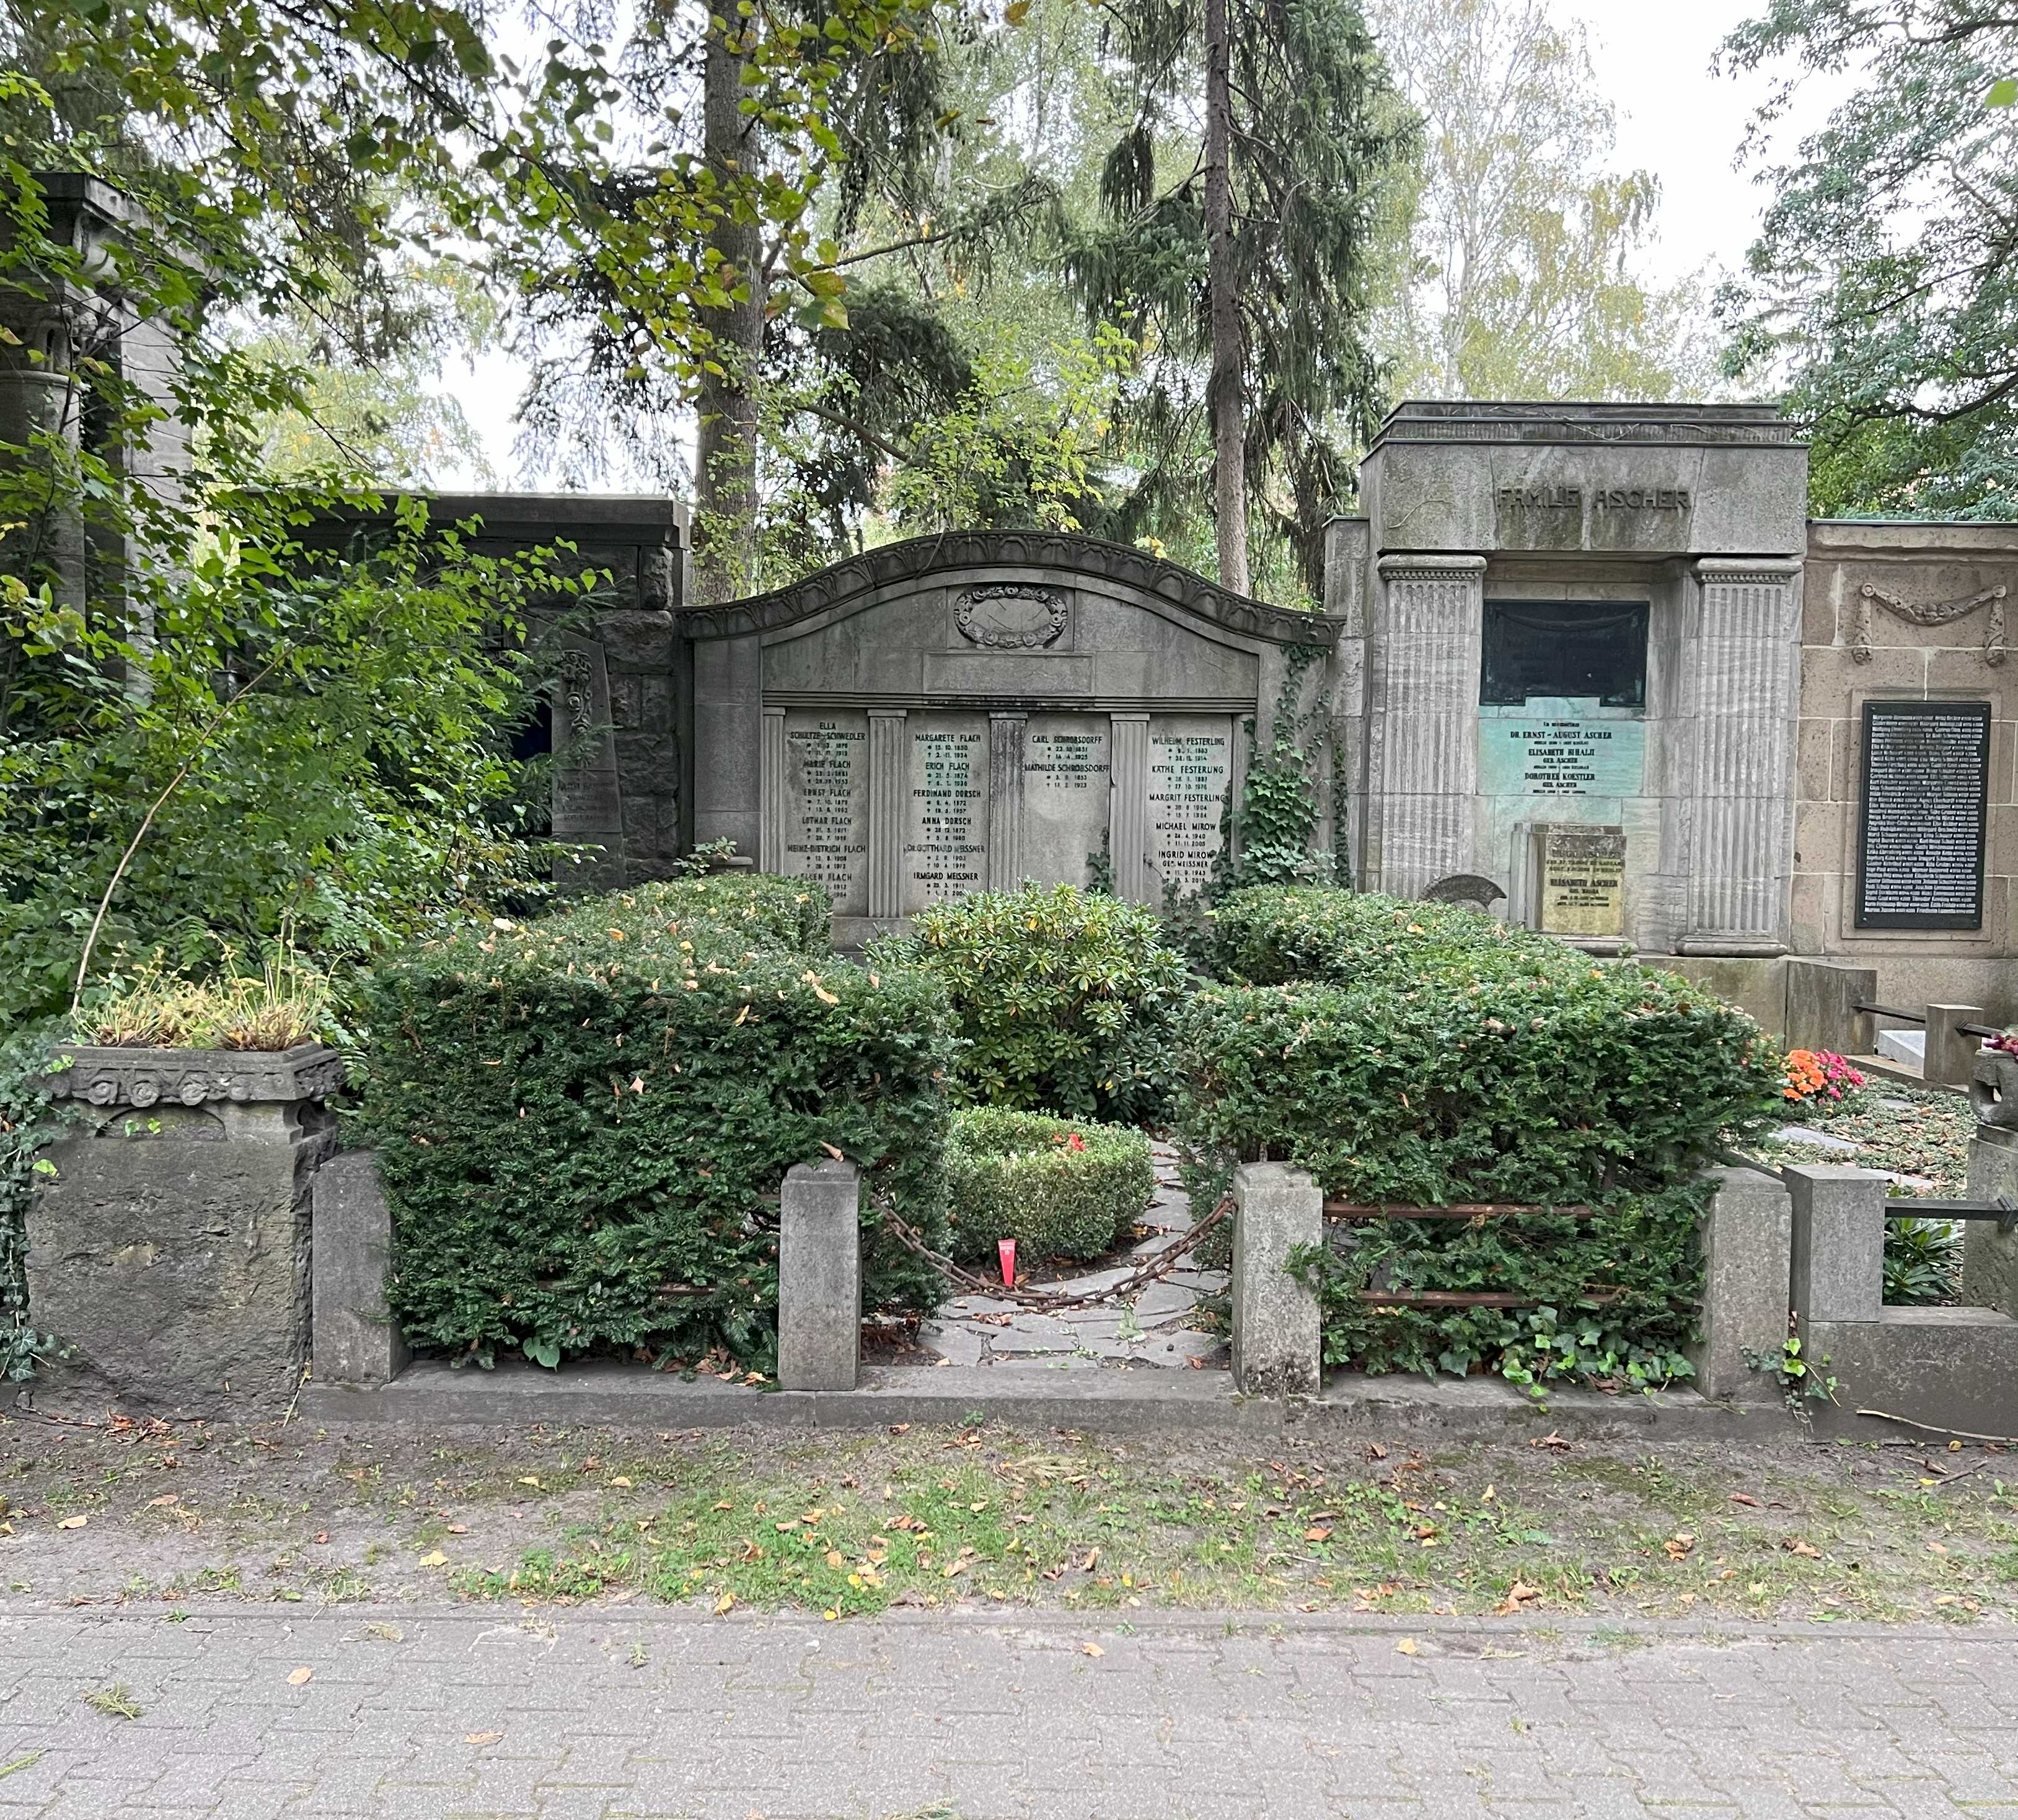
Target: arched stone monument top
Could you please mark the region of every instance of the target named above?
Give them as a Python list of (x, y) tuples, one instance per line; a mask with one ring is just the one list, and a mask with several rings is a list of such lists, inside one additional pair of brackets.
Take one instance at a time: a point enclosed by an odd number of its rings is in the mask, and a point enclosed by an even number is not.
[[(970, 578), (976, 587), (1042, 588), (1099, 584), (1152, 610), (1170, 607), (1230, 634), (1271, 644), (1330, 648), (1338, 635), (1337, 621), (1280, 608), (1226, 590), (1195, 572), (1137, 547), (1081, 536), (1043, 531), (987, 530), (946, 533), (872, 548), (780, 589), (713, 608), (689, 609), (681, 616), (681, 630), (688, 638), (703, 641), (779, 632), (823, 616), (841, 617), (920, 586), (957, 586)], [(1000, 626), (982, 630), (1005, 641), (1026, 637), (1035, 645), (1043, 630), (1042, 615), (1033, 613), (1028, 631), (998, 612)]]

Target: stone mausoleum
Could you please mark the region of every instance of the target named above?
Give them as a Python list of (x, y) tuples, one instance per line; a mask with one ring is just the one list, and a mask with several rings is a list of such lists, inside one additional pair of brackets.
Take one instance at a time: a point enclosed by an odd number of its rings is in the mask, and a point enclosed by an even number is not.
[(1229, 839), (1246, 768), (1281, 735), (1304, 751), (1335, 876), (1365, 889), (1473, 903), (1608, 954), (1629, 948), (1693, 973), (1781, 1022), (1785, 956), (1833, 957), (1873, 967), (1892, 1002), (1965, 1002), (2014, 1015), (2015, 695), (2005, 662), (2004, 599), (2018, 571), (2018, 525), (1808, 520), (1806, 450), (1772, 406), (1408, 403), (1390, 416), (1362, 464), (1363, 513), (1331, 527), (1322, 615), (1297, 614), (1241, 598), (1139, 550), (1043, 533), (963, 533), (881, 547), (775, 593), (720, 607), (685, 608), (685, 519), (664, 500), (444, 498), (520, 545), (552, 525), (618, 576), (621, 596), (568, 655), (557, 720), (570, 754), (556, 808), (562, 832), (601, 843), (611, 881), (660, 872), (674, 850), (725, 838), (765, 868), (820, 879), (833, 893), (844, 942), (942, 898), (1023, 880), (1094, 880), (1152, 905), (1198, 889)]

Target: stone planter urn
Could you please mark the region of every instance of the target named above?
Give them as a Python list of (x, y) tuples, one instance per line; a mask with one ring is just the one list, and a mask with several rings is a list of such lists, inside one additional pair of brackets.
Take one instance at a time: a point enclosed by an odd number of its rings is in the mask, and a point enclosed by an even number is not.
[(118, 1408), (184, 1418), (283, 1407), (299, 1386), (310, 1342), (310, 1187), (316, 1167), (336, 1151), (334, 1120), (324, 1103), (344, 1078), (338, 1053), (314, 1043), (277, 1053), (67, 1046), (58, 1052), (71, 1065), (48, 1078), (46, 1092), (81, 1114), (77, 1128), (46, 1153), (56, 1171), (28, 1215), (27, 1269), (32, 1320), (68, 1351), (40, 1372), (32, 1392), (36, 1407)]

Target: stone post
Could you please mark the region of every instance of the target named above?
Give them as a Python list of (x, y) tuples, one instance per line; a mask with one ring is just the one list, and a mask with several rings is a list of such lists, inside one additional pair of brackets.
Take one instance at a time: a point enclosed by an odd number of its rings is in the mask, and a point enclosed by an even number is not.
[(1926, 1040), (1922, 1068), (1923, 1078), (1929, 1084), (1966, 1089), (1971, 1080), (1975, 1058), (1982, 1049), (1982, 1038), (1964, 1033), (1959, 1027), (1964, 1024), (1987, 1025), (1989, 1020), (1985, 1009), (1976, 1006), (1929, 1003), (1926, 1007)]
[(1242, 1394), (1276, 1396), (1315, 1395), (1322, 1387), (1322, 1334), (1318, 1298), (1286, 1272), (1291, 1251), (1322, 1244), (1322, 1194), (1309, 1174), (1278, 1163), (1242, 1165), (1234, 1173), (1235, 1226), (1232, 1273), (1232, 1368), (1236, 1387)]
[(867, 713), (869, 745), (868, 915), (876, 919), (894, 919), (902, 914), (903, 850), (910, 825), (908, 718), (906, 710), (870, 709)]
[(1477, 723), (1483, 623), (1484, 557), (1469, 555), (1382, 558), (1379, 565), (1383, 598), (1376, 620), (1378, 750), (1370, 755), (1366, 827), (1368, 887), (1410, 898), (1445, 876), (1474, 870), (1471, 837), (1477, 785)]
[(403, 1370), (411, 1356), (400, 1329), (387, 1308), (385, 1291), (392, 1256), (392, 1222), (374, 1154), (360, 1151), (338, 1154), (317, 1169), (313, 1183), (312, 1357), (313, 1377), (319, 1382), (378, 1388), (389, 1383)]
[(763, 713), (761, 845), (759, 852), (760, 870), (770, 874), (780, 874), (785, 870), (784, 840), (788, 807), (787, 775), (788, 747), (786, 710), (767, 706)]
[(845, 1390), (855, 1388), (859, 1376), (861, 1315), (859, 1168), (851, 1163), (830, 1161), (792, 1167), (785, 1175), (780, 1202), (779, 1382), (787, 1390)]
[(1825, 1049), (1846, 1054), (1869, 1054), (1875, 1046), (1872, 1014), (1856, 1012), (1855, 1005), (1875, 1002), (1877, 989), (1876, 970), (1839, 962), (1796, 957), (1787, 960), (1785, 1038), (1788, 1049)]
[(1719, 1184), (1703, 1222), (1700, 1238), (1706, 1270), (1701, 1338), (1690, 1351), (1698, 1389), (1705, 1398), (1774, 1400), (1779, 1394), (1773, 1380), (1756, 1372), (1745, 1358), (1745, 1351), (1776, 1356), (1787, 1334), (1791, 1280), (1791, 1197), (1784, 1183), (1756, 1170), (1734, 1167), (1707, 1172)]
[(1014, 890), (1022, 883), (1023, 863), (1021, 847), (1025, 795), (1024, 766), (1027, 715), (1022, 711), (990, 713), (989, 720), (989, 787), (987, 837), (987, 876), (989, 890), (1000, 892)]
[(1791, 1304), (1804, 1330), (1812, 1322), (1876, 1322), (1882, 1307), (1882, 1259), (1887, 1176), (1880, 1172), (1831, 1165), (1788, 1165), (1782, 1172), (1792, 1201)]
[(50, 1147), (56, 1174), (28, 1215), (27, 1269), (33, 1324), (75, 1348), (74, 1358), (50, 1365), (34, 1388), (38, 1404), (102, 1408), (109, 1403), (186, 1419), (285, 1404), (299, 1386), (310, 1337), (310, 1179), (336, 1147), (330, 1117), (319, 1103), (342, 1079), (342, 1060), (333, 1049), (309, 1044), (280, 1053), (76, 1047), (70, 1068), (49, 1078), (52, 1095), (75, 1101), (88, 1121), (82, 1133)]
[[(1964, 1305), (1993, 1309), (2018, 1319), (2018, 1226), (2006, 1233), (1996, 1221), (1973, 1220), (1964, 1222), (1961, 1298)], [(2018, 1131), (1979, 1126), (1969, 1147), (1966, 1195), (1971, 1200), (1994, 1201), (2001, 1196), (2018, 1205)]]

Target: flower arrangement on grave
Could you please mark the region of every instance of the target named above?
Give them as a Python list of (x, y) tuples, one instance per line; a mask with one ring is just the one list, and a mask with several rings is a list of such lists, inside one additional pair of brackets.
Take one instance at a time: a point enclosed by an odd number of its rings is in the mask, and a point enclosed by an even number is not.
[(1810, 1107), (1842, 1101), (1846, 1092), (1864, 1087), (1867, 1077), (1836, 1052), (1796, 1049), (1788, 1053), (1785, 1062), (1785, 1100), (1802, 1107)]

